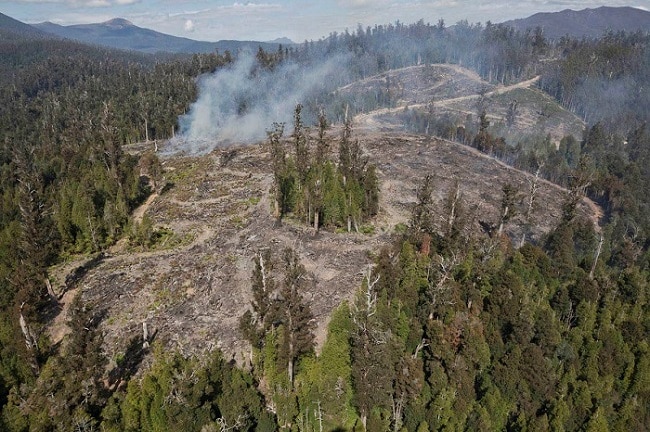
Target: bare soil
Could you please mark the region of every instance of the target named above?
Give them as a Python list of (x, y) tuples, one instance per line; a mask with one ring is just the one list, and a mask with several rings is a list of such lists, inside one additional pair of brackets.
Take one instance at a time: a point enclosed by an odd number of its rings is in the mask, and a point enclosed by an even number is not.
[[(394, 96), (392, 107), (365, 112), (355, 118), (359, 126), (376, 129), (394, 129), (403, 127), (394, 117), (406, 109), (430, 111), (437, 115), (449, 115), (456, 120), (457, 125), (467, 125), (467, 121), (478, 123), (478, 116), (484, 110), (491, 125), (489, 131), (496, 136), (503, 136), (512, 146), (532, 136), (543, 137), (549, 135), (553, 144), (557, 146), (562, 138), (568, 135), (580, 138), (585, 126), (582, 120), (557, 104), (552, 98), (535, 87), (540, 77), (534, 78), (510, 85), (494, 85), (482, 79), (476, 73), (455, 65), (420, 65), (388, 72), (359, 81), (339, 89), (340, 94), (380, 91), (389, 88)], [(516, 106), (514, 121), (510, 124), (506, 121), (509, 108), (513, 102)]]
[[(358, 117), (355, 135), (361, 142), (370, 162), (377, 165), (381, 186), (380, 214), (372, 222), (374, 234), (336, 233), (321, 230), (318, 234), (302, 222), (288, 219), (279, 225), (272, 215), (270, 156), (263, 145), (222, 148), (202, 157), (170, 156), (164, 159), (166, 181), (171, 185), (164, 192), (149, 199), (133, 216), (139, 218), (147, 214), (158, 229), (173, 233), (150, 250), (137, 250), (125, 243), (111, 250), (106, 258), (85, 273), (76, 286), (87, 304), (107, 310), (107, 318), (100, 324), (105, 336), (104, 348), (109, 358), (115, 358), (124, 352), (130, 339), (142, 336), (142, 322), (147, 322), (150, 333), (167, 347), (187, 354), (204, 352), (217, 347), (242, 364), (248, 356), (249, 347), (238, 331), (238, 319), (251, 304), (250, 279), (253, 268), (253, 258), (259, 250), (267, 248), (279, 253), (286, 247), (293, 247), (312, 276), (312, 288), (305, 294), (317, 321), (317, 343), (322, 344), (328, 319), (333, 309), (352, 297), (362, 282), (362, 274), (380, 248), (395, 240), (395, 225), (408, 222), (417, 186), (427, 173), (434, 175), (435, 199), (440, 203), (457, 181), (460, 185), (464, 203), (477, 215), (470, 230), (481, 233), (479, 222), (494, 223), (498, 218), (502, 184), (509, 182), (527, 192), (529, 176), (473, 149), (451, 142), (408, 134), (391, 128), (371, 127), (377, 116)], [(533, 218), (535, 226), (531, 239), (537, 240), (558, 222), (564, 189), (542, 181)], [(441, 80), (464, 83), (471, 74), (450, 65)], [(63, 338), (66, 308), (52, 325), (52, 337)], [(72, 265), (57, 270), (55, 289), (62, 293), (62, 282)], [(520, 220), (507, 226), (507, 234), (517, 240), (521, 233)], [(585, 214), (598, 219), (596, 204), (586, 202), (580, 210)], [(442, 222), (442, 208), (440, 204), (437, 222)]]

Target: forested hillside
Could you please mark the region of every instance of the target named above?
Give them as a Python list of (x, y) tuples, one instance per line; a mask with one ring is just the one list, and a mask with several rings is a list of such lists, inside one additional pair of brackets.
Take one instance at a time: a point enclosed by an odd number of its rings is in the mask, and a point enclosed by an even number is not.
[[(304, 70), (335, 55), (346, 59), (339, 80), (347, 84), (393, 69), (421, 64), (452, 63), (471, 68), (496, 87), (540, 76), (539, 87), (587, 122), (582, 136), (565, 136), (556, 148), (547, 142), (508, 142), (492, 133), (488, 103), (476, 107), (476, 124), (461, 142), (531, 172), (528, 191), (496, 180), (491, 189), (499, 196), (498, 219), (486, 221), (477, 202), (468, 202), (462, 184), (443, 193), (435, 172), (422, 171), (413, 202), (408, 202), (409, 220), (386, 232), (390, 244), (367, 253), (370, 265), (363, 269), (357, 293), (335, 308), (323, 342), (317, 347), (313, 311), (319, 281), (294, 249), (268, 244), (251, 256), (249, 310), (240, 317), (218, 316), (220, 305), (213, 305), (217, 318), (238, 319), (240, 336), (251, 344), (247, 362), (229, 361), (216, 349), (200, 357), (173, 351), (144, 327), (119, 356), (107, 356), (105, 325), (131, 325), (107, 316), (101, 302), (85, 303), (82, 295), (68, 306), (69, 336), (54, 345), (45, 330), (59, 306), (48, 278), (51, 266), (79, 256), (87, 258), (77, 280), (117, 241), (126, 237), (134, 249), (148, 251), (166, 235), (141, 216), (134, 222), (133, 211), (154, 192), (162, 194), (198, 168), (172, 174), (162, 184), (162, 162), (151, 152), (126, 151), (128, 144), (168, 139), (176, 133), (177, 119), (197, 97), (197, 77), (236, 62), (230, 53), (160, 58), (92, 48), (71, 42), (17, 38), (0, 40), (0, 191), (0, 397), (2, 430), (189, 430), (403, 431), (452, 430), (648, 430), (650, 398), (650, 253), (650, 131), (645, 124), (650, 116), (650, 36), (646, 34), (605, 34), (601, 39), (547, 41), (540, 29), (525, 34), (501, 25), (429, 25), (422, 22), (410, 25), (397, 24), (356, 30), (273, 52), (258, 51), (251, 76), (293, 61)], [(352, 115), (395, 106), (401, 84), (385, 79), (386, 87), (360, 96), (329, 89), (296, 106), (292, 136), (283, 141), (284, 124), (270, 125), (267, 143), (269, 187), (258, 196), (242, 196), (237, 207), (225, 209), (233, 232), (246, 224), (238, 210), (262, 202), (295, 232), (306, 225), (342, 236), (341, 249), (380, 216), (381, 176), (352, 134)], [(542, 238), (509, 238), (509, 224), (535, 224), (533, 214), (549, 204), (535, 200), (543, 176), (563, 186), (556, 223)], [(586, 216), (578, 210), (585, 195), (599, 204), (604, 213)], [(116, 270), (106, 277), (106, 294), (126, 270)], [(237, 152), (222, 154), (218, 168), (228, 176), (228, 162)], [(209, 181), (207, 171), (190, 193), (202, 194)], [(337, 138), (327, 134), (327, 118), (340, 123)], [(427, 128), (417, 132), (434, 137), (445, 127)], [(252, 170), (239, 180), (243, 188), (254, 181)], [(156, 307), (174, 295), (168, 286)], [(317, 119), (312, 140), (306, 119)], [(235, 282), (225, 277), (220, 286)]]
[(70, 254), (99, 252), (125, 234), (129, 223), (129, 213), (150, 193), (148, 184), (141, 182), (138, 158), (125, 153), (121, 146), (137, 141), (167, 138), (173, 134), (177, 116), (185, 110), (196, 94), (194, 77), (227, 63), (223, 56), (207, 55), (163, 63), (153, 58), (91, 48), (75, 43), (43, 39), (29, 40), (19, 38), (0, 42), (0, 62), (3, 70), (0, 90), (1, 170), (2, 207), (1, 212), (1, 250), (2, 366), (2, 400), (6, 402), (7, 392), (11, 387), (33, 382), (48, 357), (56, 352), (44, 336), (42, 326), (54, 303), (45, 283), (47, 267)]

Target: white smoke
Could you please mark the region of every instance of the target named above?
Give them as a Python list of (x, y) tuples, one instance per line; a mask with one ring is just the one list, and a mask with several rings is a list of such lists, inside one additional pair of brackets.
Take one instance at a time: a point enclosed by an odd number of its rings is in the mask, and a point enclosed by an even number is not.
[(303, 103), (311, 97), (341, 81), (341, 71), (345, 69), (345, 59), (340, 57), (329, 60), (319, 65), (307, 68), (292, 62), (285, 62), (270, 71), (259, 67), (254, 56), (250, 53), (240, 54), (236, 63), (199, 79), (199, 96), (186, 115), (179, 117), (180, 137), (171, 143), (172, 151), (181, 151), (193, 154), (206, 153), (217, 147), (235, 143), (254, 143), (265, 139), (267, 130), (271, 128), (274, 122), (291, 123), (296, 103)]

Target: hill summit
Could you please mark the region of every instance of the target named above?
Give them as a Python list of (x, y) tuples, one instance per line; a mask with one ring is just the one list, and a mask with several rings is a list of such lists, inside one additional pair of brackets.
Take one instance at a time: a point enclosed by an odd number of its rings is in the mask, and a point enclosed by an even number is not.
[(642, 9), (630, 7), (610, 7), (604, 6), (593, 9), (589, 8), (577, 11), (568, 9), (559, 12), (547, 13), (537, 13), (527, 18), (508, 21), (502, 23), (523, 31), (541, 27), (546, 37), (552, 39), (557, 39), (563, 36), (594, 38), (600, 37), (607, 31), (617, 32), (622, 31), (630, 32), (643, 31), (647, 32), (650, 28), (650, 12)]

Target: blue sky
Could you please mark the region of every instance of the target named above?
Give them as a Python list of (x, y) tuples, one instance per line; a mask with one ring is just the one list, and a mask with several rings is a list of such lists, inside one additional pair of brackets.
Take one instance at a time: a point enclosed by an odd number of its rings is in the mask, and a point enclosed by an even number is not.
[(0, 0), (0, 12), (27, 23), (50, 21), (63, 25), (100, 22), (118, 17), (127, 19), (137, 25), (169, 34), (200, 40), (214, 41), (224, 39), (271, 40), (280, 37), (288, 37), (297, 42), (324, 37), (333, 31), (355, 30), (358, 24), (365, 26), (400, 21), (408, 24), (424, 18), (425, 22), (435, 23), (442, 17), (449, 26), (463, 19), (473, 22), (497, 22), (529, 16), (537, 12), (548, 12), (570, 9), (576, 10), (601, 6), (629, 6), (650, 10), (650, 0), (627, 1), (623, 0), (595, 1), (569, 0), (494, 0), (488, 1), (466, 0), (260, 0), (253, 1), (200, 0)]

